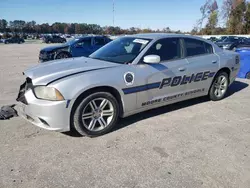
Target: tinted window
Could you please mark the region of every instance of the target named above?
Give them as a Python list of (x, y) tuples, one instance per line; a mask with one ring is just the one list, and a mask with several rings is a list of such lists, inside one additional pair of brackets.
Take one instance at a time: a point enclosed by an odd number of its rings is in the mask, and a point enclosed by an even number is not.
[(161, 59), (161, 61), (173, 60), (176, 59), (181, 58), (180, 41), (178, 38), (165, 38), (167, 39), (163, 39), (159, 40), (152, 45), (145, 55), (159, 55)]
[(185, 41), (186, 51), (186, 55), (187, 57), (192, 56), (200, 55), (205, 54), (212, 53), (212, 47), (208, 44), (202, 41), (198, 40), (185, 38), (184, 41)]
[(106, 43), (104, 38), (102, 38), (98, 37), (100, 38), (95, 38), (95, 45), (105, 45)]
[(82, 47), (87, 46), (91, 46), (91, 38), (87, 38), (85, 39), (80, 40), (77, 42), (77, 46), (81, 46)]

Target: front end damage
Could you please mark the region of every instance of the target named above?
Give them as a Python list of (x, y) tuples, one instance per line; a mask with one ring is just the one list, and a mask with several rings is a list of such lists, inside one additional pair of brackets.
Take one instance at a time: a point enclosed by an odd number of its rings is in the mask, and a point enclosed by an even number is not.
[(51, 101), (43, 100), (36, 98), (35, 94), (34, 93), (34, 87), (32, 83), (32, 80), (28, 77), (27, 77), (25, 82), (20, 86), (19, 92), (16, 100), (18, 101), (17, 109), (19, 115), (28, 121), (37, 126), (45, 129), (50, 130), (62, 132), (69, 131), (70, 129), (69, 123), (70, 111), (68, 107), (67, 109), (67, 102), (66, 100), (60, 101)]

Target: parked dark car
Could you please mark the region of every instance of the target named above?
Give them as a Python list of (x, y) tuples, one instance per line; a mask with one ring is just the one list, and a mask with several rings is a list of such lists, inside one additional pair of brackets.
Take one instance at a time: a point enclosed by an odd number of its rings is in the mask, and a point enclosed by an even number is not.
[(51, 46), (41, 49), (39, 56), (39, 61), (42, 62), (56, 59), (60, 59), (72, 57), (78, 57), (83, 56), (87, 57), (98, 49), (111, 41), (112, 40), (105, 36), (88, 36), (72, 40), (62, 45), (55, 46)]
[(56, 35), (51, 35), (53, 36), (46, 36), (43, 38), (43, 42), (48, 43), (65, 43), (66, 41), (66, 39)]
[(213, 42), (216, 42), (218, 39), (215, 37), (211, 37), (206, 40), (209, 40)]
[(243, 40), (243, 41), (236, 45), (236, 49), (241, 48), (250, 48), (250, 39), (248, 38), (246, 39)]
[(25, 42), (23, 38), (17, 37), (13, 37), (9, 38), (2, 41), (6, 44), (12, 43), (16, 43), (20, 44)]
[(222, 41), (216, 42), (216, 43), (219, 47), (224, 49), (227, 50), (232, 50), (236, 51), (235, 50), (239, 44), (244, 43), (244, 41), (247, 39), (243, 37), (228, 37), (226, 38)]
[(232, 37), (234, 36), (222, 36), (215, 42), (221, 42), (227, 38)]

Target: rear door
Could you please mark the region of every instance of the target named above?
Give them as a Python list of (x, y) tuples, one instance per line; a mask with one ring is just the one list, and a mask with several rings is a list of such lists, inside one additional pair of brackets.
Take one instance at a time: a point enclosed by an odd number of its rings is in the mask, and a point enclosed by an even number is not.
[(213, 78), (219, 69), (219, 58), (214, 52), (212, 45), (201, 40), (194, 39), (190, 38), (184, 38), (185, 54), (186, 58), (188, 62), (187, 73), (188, 78), (187, 83), (187, 90), (192, 91), (196, 91), (193, 96), (194, 98), (197, 93), (197, 95), (201, 95), (207, 92), (208, 92), (209, 89), (212, 82)]
[(137, 66), (136, 77), (139, 82), (144, 84), (138, 88), (143, 91), (137, 93), (137, 108), (150, 108), (156, 106), (173, 103), (179, 101), (184, 100), (185, 96), (186, 85), (182, 84), (182, 79), (186, 72), (188, 64), (187, 60), (184, 57), (180, 38), (165, 38), (157, 41), (151, 46), (144, 56), (149, 55), (157, 55), (161, 57), (161, 62), (157, 64), (150, 64), (142, 63)]

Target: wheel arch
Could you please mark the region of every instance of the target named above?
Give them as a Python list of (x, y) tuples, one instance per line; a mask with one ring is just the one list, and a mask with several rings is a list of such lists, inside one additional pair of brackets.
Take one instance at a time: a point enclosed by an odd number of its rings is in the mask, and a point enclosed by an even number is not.
[(98, 86), (89, 89), (83, 92), (77, 97), (72, 106), (70, 114), (70, 124), (72, 121), (72, 119), (75, 111), (77, 107), (77, 106), (81, 100), (90, 94), (96, 92), (108, 92), (112, 94), (116, 99), (118, 103), (119, 107), (119, 117), (121, 117), (124, 112), (123, 102), (120, 94), (118, 90), (113, 87), (109, 86)]
[(209, 88), (209, 92), (211, 88), (213, 84), (213, 83), (217, 76), (220, 72), (226, 72), (228, 75), (229, 81), (230, 83), (230, 77), (231, 71), (228, 67), (224, 67), (220, 69), (219, 69), (216, 73), (213, 79)]
[[(228, 67), (224, 67), (222, 68), (218, 71), (217, 72), (214, 78), (215, 79), (217, 75), (221, 72), (226, 72), (228, 74), (229, 80), (230, 82), (231, 71)], [(229, 84), (230, 84), (230, 83), (229, 82)]]

